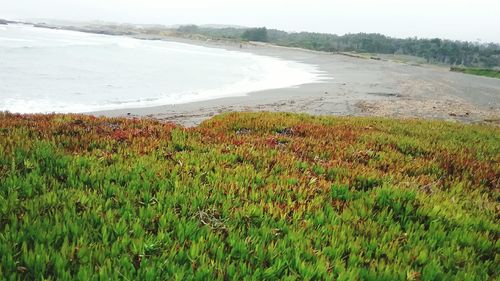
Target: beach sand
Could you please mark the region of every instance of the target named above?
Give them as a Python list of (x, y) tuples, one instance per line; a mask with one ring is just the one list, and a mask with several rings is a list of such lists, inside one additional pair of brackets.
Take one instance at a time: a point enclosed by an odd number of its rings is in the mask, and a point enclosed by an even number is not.
[(282, 47), (264, 44), (250, 43), (243, 44), (237, 43), (213, 41), (199, 41), (174, 37), (148, 38), (143, 36), (139, 39), (158, 39), (252, 53), (316, 65), (325, 77), (324, 81), (289, 88), (273, 89), (250, 93), (246, 96), (232, 97), (182, 104), (103, 111), (88, 113), (96, 116), (121, 117), (147, 117), (180, 124), (186, 126), (194, 126), (213, 116), (224, 112), (237, 111), (262, 111), (306, 113), (317, 115), (359, 116), (377, 116), (403, 118), (429, 118), (453, 120), (468, 122), (486, 122), (500, 124), (500, 79), (483, 77), (450, 72), (448, 68), (429, 65), (417, 65), (386, 60), (365, 59), (336, 54)]

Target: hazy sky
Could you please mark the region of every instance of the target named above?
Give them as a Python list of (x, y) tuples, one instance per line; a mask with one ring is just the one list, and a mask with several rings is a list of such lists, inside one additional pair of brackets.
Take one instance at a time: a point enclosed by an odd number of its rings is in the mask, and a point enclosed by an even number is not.
[(197, 24), (231, 24), (249, 26), (263, 26), (291, 31), (311, 31), (341, 34), (363, 32), (375, 32), (397, 37), (436, 37), (474, 41), (478, 39), (500, 43), (500, 0), (240, 0), (181, 0), (177, 1), (165, 0), (0, 0), (0, 18), (14, 19), (35, 18), (48, 18), (72, 20), (98, 20), (139, 23), (180, 24), (192, 23)]

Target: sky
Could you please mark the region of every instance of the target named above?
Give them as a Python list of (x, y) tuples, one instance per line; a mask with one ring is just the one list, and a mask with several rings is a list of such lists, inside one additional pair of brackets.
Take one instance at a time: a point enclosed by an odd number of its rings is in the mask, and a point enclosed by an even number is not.
[(500, 43), (500, 0), (210, 0), (181, 0), (177, 1), (165, 0), (0, 0), (0, 18), (13, 19), (41, 18), (82, 21), (97, 20), (128, 23), (157, 24), (171, 25), (176, 24), (225, 24), (257, 27), (264, 26), (289, 31), (307, 31), (339, 34), (364, 32), (369, 33), (379, 33), (400, 38), (414, 37), (427, 38), (444, 38), (449, 39)]

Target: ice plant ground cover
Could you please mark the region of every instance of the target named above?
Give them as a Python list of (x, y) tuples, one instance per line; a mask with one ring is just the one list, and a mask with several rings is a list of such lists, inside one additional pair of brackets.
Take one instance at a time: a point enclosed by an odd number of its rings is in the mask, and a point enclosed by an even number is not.
[(491, 280), (500, 274), (499, 227), (500, 129), (495, 127), (435, 121), (325, 117), (280, 113), (234, 113), (218, 116), (194, 128), (185, 128), (152, 120), (107, 119), (80, 115), (18, 115), (0, 112), (0, 278), (7, 280), (40, 279), (63, 280), (193, 280), (271, 280), (276, 279), (297, 280)]

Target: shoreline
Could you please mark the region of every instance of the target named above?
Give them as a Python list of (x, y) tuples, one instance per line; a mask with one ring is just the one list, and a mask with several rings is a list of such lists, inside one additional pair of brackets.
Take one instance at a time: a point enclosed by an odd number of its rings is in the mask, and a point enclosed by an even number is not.
[[(482, 77), (450, 72), (448, 68), (434, 65), (421, 65), (384, 58), (340, 53), (332, 53), (253, 42), (238, 42), (230, 40), (202, 40), (164, 35), (151, 35), (139, 33), (131, 34), (105, 34), (109, 36), (120, 36), (144, 40), (167, 41), (248, 53), (316, 66), (322, 77), (320, 82), (299, 85), (294, 87), (271, 89), (247, 93), (242, 96), (228, 97), (178, 104), (87, 112), (82, 114), (108, 117), (153, 118), (167, 122), (172, 122), (187, 126), (194, 126), (213, 116), (224, 112), (239, 111), (260, 111), (306, 113), (314, 115), (355, 116), (373, 116), (399, 118), (417, 118), (450, 120), (471, 123), (484, 122), (500, 125), (500, 79)], [(99, 34), (98, 30), (87, 30), (68, 27), (56, 27), (57, 29)]]
[(382, 117), (440, 119), (472, 123), (483, 122), (500, 124), (500, 80), (491, 78), (466, 75), (450, 72), (444, 67), (429, 65), (420, 66), (387, 60), (364, 59), (345, 55), (256, 43), (240, 43), (225, 41), (207, 41), (165, 36), (143, 36), (131, 36), (143, 40), (161, 40), (250, 53), (313, 65), (324, 74), (325, 79), (317, 83), (303, 84), (295, 87), (272, 89), (248, 93), (244, 96), (222, 98), (181, 104), (111, 110), (85, 113), (98, 116), (140, 118), (153, 118), (167, 122), (172, 122), (187, 126), (194, 126), (211, 117), (224, 112), (241, 111), (260, 111), (306, 113), (314, 115), (359, 116), (377, 116)]

